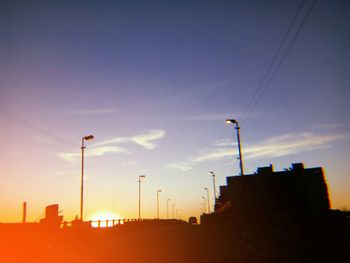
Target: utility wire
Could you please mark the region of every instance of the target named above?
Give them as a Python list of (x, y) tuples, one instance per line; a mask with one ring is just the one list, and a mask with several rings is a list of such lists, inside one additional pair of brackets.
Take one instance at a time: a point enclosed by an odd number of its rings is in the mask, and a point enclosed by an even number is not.
[(270, 76), (266, 83), (264, 87), (261, 91), (254, 104), (251, 109), (252, 111), (255, 106), (256, 106), (263, 96), (270, 84), (277, 72), (287, 56), (287, 55), (296, 39), (302, 28), (309, 16), (317, 0), (314, 0), (311, 5), (307, 13), (299, 27), (296, 33), (290, 42), (286, 50), (281, 59)]
[(9, 119), (15, 122), (32, 130), (38, 133), (61, 142), (67, 145), (76, 147), (78, 145), (77, 144), (65, 139), (50, 132), (37, 126), (32, 123), (21, 118), (5, 110), (0, 108), (0, 114)]
[(272, 80), (286, 57), (291, 48), (291, 47), (309, 16), (317, 0), (313, 0), (313, 1), (308, 10), (307, 13), (298, 28), (292, 39), (289, 43), (286, 49), (277, 65), (271, 75), (270, 73), (285, 43), (296, 21), (296, 20), (300, 13), (305, 3), (305, 0), (302, 0), (298, 8), (296, 13), (293, 18), (276, 52), (268, 66), (258, 86), (248, 104), (244, 112), (243, 111), (242, 119), (241, 123), (243, 123), (252, 110), (253, 110), (260, 100), (267, 89)]
[(242, 122), (245, 120), (248, 115), (250, 108), (252, 105), (256, 97), (259, 92), (263, 87), (263, 85), (273, 66), (283, 46), (286, 41), (289, 34), (297, 18), (305, 3), (305, 0), (302, 0), (289, 26), (280, 43), (278, 48), (275, 53), (266, 70), (260, 82), (253, 95), (248, 103), (242, 116)]
[[(0, 114), (11, 120), (36, 132), (43, 135), (54, 139), (70, 146), (76, 147), (78, 146), (77, 144), (65, 139), (50, 132), (41, 128), (36, 125), (17, 116), (12, 113), (11, 113), (6, 110), (0, 108)], [(121, 179), (129, 182), (133, 182), (134, 180), (126, 176), (123, 176), (119, 173), (118, 175)], [(112, 170), (112, 174), (116, 173), (113, 168)]]
[[(0, 114), (9, 119), (36, 132), (43, 135), (61, 142), (65, 144), (70, 146), (77, 147), (77, 144), (65, 139), (50, 132), (34, 124), (19, 117), (14, 114), (9, 112), (6, 110), (0, 108)], [(125, 176), (120, 175), (120, 173), (118, 173), (118, 179), (121, 179), (128, 182), (133, 181), (132, 179)], [(36, 218), (35, 222), (38, 222), (40, 218), (41, 218), (43, 214), (41, 213), (37, 219)], [(113, 174), (114, 173), (116, 172), (112, 171), (115, 169), (111, 169)]]

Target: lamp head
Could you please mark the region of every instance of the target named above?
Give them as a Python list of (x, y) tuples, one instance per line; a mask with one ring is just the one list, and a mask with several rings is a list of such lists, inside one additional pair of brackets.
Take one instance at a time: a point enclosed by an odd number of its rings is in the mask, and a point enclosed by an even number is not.
[(82, 137), (85, 139), (83, 140), (90, 140), (94, 139), (94, 136), (93, 135), (90, 135)]
[(209, 173), (213, 176), (215, 176), (215, 173), (211, 171)]
[(162, 190), (157, 190), (157, 192), (162, 192)]
[(233, 123), (234, 124), (238, 124), (238, 122), (234, 119), (227, 119), (226, 122), (226, 124)]
[(145, 178), (147, 176), (143, 175), (140, 175), (139, 178)]

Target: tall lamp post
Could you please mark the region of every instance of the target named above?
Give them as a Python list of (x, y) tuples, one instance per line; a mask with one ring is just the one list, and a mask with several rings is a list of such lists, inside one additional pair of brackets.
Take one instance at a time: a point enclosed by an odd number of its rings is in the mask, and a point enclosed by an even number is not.
[(169, 219), (169, 201), (172, 200), (168, 198), (167, 201), (167, 219)]
[(215, 212), (215, 207), (217, 199), (216, 190), (215, 177), (215, 173), (211, 171), (209, 173), (212, 175), (213, 179), (213, 183), (214, 197), (214, 210)]
[(237, 121), (233, 119), (227, 119), (226, 122), (228, 124), (230, 123), (235, 124), (235, 127), (237, 134), (238, 147), (239, 155), (240, 166), (241, 176), (245, 175), (244, 174), (243, 169), (243, 164), (242, 153), (241, 148), (240, 135), (239, 131), (240, 129), (239, 125)]
[(206, 190), (207, 194), (207, 204), (208, 214), (210, 214), (210, 210), (209, 195), (209, 190), (207, 187), (203, 189)]
[(141, 179), (147, 177), (144, 175), (140, 175), (139, 178), (139, 182), (138, 180), (139, 184), (139, 202), (138, 217), (140, 221), (141, 215)]
[(94, 139), (94, 137), (93, 135), (90, 135), (82, 137), (82, 142), (81, 149), (82, 153), (81, 168), (81, 188), (80, 205), (80, 220), (83, 221), (83, 201), (84, 183), (84, 149), (86, 148), (84, 144), (85, 141)]
[(204, 197), (202, 197), (203, 201), (204, 213), (208, 213), (207, 212), (206, 205), (207, 207), (206, 201), (206, 197), (202, 196)]
[(157, 219), (159, 219), (159, 193), (163, 191), (161, 190), (157, 190)]

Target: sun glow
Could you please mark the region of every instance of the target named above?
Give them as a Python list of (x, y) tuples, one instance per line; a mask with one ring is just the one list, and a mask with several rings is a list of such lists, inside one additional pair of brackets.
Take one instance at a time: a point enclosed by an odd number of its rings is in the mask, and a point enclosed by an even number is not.
[(96, 213), (89, 217), (89, 219), (91, 222), (91, 226), (94, 227), (111, 227), (114, 225), (119, 224), (123, 224), (123, 221), (119, 220), (124, 218), (123, 217), (116, 213), (108, 211), (100, 211)]

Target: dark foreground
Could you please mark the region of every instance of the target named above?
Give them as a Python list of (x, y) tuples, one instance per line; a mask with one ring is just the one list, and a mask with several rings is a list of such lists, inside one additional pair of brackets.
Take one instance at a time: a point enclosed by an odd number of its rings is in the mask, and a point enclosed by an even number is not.
[(328, 262), (344, 262), (345, 258), (349, 259), (350, 254), (348, 249), (350, 245), (349, 240), (336, 243), (337, 247), (331, 248), (326, 252), (316, 251), (313, 260), (302, 256), (299, 251), (292, 251), (300, 247), (296, 244), (292, 245), (288, 250), (282, 243), (268, 241), (255, 244), (244, 238), (236, 235), (231, 230), (218, 227), (183, 224), (145, 224), (139, 223), (110, 228), (101, 229), (87, 228), (71, 228), (51, 230), (37, 225), (30, 226), (18, 225), (0, 225), (1, 240), (0, 245), (0, 262), (128, 262), (188, 262), (192, 263), (207, 262), (235, 262), (239, 263), (260, 262), (312, 262), (324, 260)]

